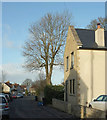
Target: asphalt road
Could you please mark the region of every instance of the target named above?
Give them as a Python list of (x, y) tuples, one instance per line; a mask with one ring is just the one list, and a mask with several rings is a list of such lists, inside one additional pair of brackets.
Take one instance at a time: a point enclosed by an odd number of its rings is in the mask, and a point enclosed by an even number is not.
[(34, 100), (34, 96), (27, 96), (27, 97), (15, 99), (10, 103), (10, 119), (13, 118), (46, 118), (44, 119), (49, 118), (56, 118), (61, 119), (68, 118), (70, 119), (75, 118), (73, 116), (58, 110), (53, 108), (49, 106), (38, 106), (37, 102)]

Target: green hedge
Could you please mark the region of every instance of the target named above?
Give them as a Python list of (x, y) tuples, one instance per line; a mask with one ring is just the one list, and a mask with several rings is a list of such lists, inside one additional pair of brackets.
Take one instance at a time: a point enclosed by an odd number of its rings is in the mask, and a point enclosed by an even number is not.
[(44, 92), (44, 96), (47, 104), (51, 104), (52, 102), (52, 98), (55, 98), (60, 100), (64, 100), (64, 86), (58, 85), (53, 85), (55, 86), (49, 85), (45, 87)]

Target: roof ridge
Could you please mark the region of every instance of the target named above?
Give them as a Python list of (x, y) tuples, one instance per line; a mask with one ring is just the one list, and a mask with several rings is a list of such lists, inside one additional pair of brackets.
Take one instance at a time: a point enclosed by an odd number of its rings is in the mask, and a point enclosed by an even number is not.
[(83, 28), (85, 29), (79, 28), (74, 28), (77, 30), (86, 30), (90, 31), (94, 31), (96, 30), (87, 29)]

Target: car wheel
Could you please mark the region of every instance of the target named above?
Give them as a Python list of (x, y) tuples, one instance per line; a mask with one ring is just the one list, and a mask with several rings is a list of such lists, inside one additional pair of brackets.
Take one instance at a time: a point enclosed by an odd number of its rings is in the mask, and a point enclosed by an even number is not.
[(92, 105), (89, 105), (89, 108), (92, 108)]

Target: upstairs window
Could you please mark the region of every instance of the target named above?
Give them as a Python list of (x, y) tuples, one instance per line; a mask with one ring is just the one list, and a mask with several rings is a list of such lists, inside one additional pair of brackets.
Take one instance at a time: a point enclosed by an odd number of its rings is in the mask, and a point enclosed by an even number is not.
[(75, 79), (71, 79), (73, 80), (70, 80), (70, 94), (74, 95), (75, 93)]
[(75, 68), (74, 67), (74, 52), (72, 52), (71, 55), (71, 69)]
[(69, 57), (67, 55), (66, 60), (66, 70), (68, 70), (69, 64)]

